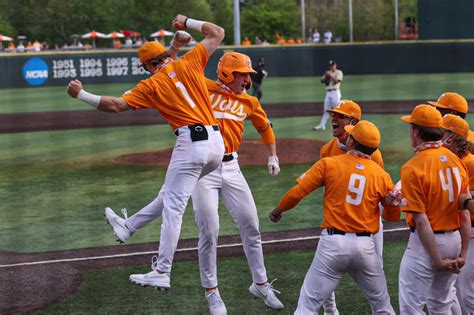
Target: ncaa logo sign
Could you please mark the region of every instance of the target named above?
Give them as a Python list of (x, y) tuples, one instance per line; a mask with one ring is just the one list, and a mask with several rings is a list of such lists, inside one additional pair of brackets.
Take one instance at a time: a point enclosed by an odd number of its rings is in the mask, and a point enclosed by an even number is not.
[(43, 84), (48, 78), (48, 66), (44, 60), (40, 58), (34, 57), (36, 58), (31, 58), (27, 61), (23, 67), (22, 72), (24, 78), (30, 85), (37, 86)]

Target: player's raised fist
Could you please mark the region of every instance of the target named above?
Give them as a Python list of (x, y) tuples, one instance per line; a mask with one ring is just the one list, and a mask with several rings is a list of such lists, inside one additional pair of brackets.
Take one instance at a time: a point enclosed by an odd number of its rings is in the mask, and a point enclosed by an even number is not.
[(76, 98), (81, 90), (83, 89), (82, 83), (78, 80), (71, 80), (68, 85), (67, 88), (67, 92), (71, 97)]
[(179, 49), (189, 44), (192, 39), (191, 35), (185, 31), (180, 30), (180, 31), (175, 32), (175, 33), (172, 40), (172, 45), (175, 49)]
[(178, 30), (182, 30), (186, 29), (185, 25), (185, 21), (187, 17), (183, 15), (179, 14), (174, 18), (173, 22), (172, 20), (172, 25), (174, 29)]

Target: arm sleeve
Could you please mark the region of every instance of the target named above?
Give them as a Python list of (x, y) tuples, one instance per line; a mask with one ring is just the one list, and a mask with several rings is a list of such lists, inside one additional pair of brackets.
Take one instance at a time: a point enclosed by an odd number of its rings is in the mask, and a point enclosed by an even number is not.
[(252, 101), (252, 105), (253, 109), (252, 113), (249, 118), (250, 118), (252, 124), (257, 130), (260, 134), (261, 139), (263, 144), (271, 144), (275, 143), (275, 136), (270, 122), (267, 116), (260, 103), (259, 103), (255, 97)]
[(427, 204), (419, 174), (417, 174), (413, 168), (409, 167), (402, 167), (401, 172), (401, 179), (403, 186), (401, 197), (402, 202), (400, 207), (401, 211), (408, 212), (426, 212), (426, 204)]
[(153, 88), (153, 85), (150, 78), (145, 80), (140, 81), (135, 88), (126, 92), (122, 95), (123, 99), (127, 102), (128, 105), (134, 109), (155, 108), (154, 103), (156, 100), (152, 97), (156, 94)]
[(204, 73), (204, 70), (209, 59), (209, 55), (206, 49), (202, 43), (199, 43), (192, 49), (186, 53), (182, 58), (188, 62), (189, 62), (190, 66), (194, 67), (200, 72)]
[(306, 193), (309, 193), (320, 187), (324, 185), (324, 180), (326, 165), (326, 159), (323, 159), (316, 162), (311, 168), (296, 179), (297, 182), (302, 188)]
[(307, 194), (307, 193), (301, 186), (297, 184), (288, 191), (285, 194), (282, 198), (278, 206), (279, 209), (283, 212), (291, 209), (295, 207)]

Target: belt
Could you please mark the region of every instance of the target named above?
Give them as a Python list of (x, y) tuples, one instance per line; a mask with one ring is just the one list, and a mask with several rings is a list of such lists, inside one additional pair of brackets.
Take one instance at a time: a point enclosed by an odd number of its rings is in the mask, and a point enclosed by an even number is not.
[[(347, 232), (343, 231), (333, 228), (328, 228), (330, 229), (326, 229), (329, 236), (330, 235), (335, 235), (333, 234), (341, 235), (345, 235), (346, 233), (350, 233), (352, 232)], [(359, 232), (354, 234), (356, 234), (356, 236), (364, 236), (368, 237), (372, 235), (372, 233), (368, 232)]]
[[(213, 130), (215, 131), (219, 131), (219, 126), (217, 125), (212, 125)], [(179, 128), (175, 130), (174, 133), (176, 136), (179, 136)]]
[(325, 91), (329, 92), (330, 91), (335, 91), (339, 89), (328, 89)]
[(232, 154), (227, 154), (223, 156), (222, 162), (228, 162), (233, 160), (234, 159), (234, 155), (231, 153)]
[[(454, 232), (458, 231), (460, 229), (456, 229), (452, 230), (443, 230), (433, 231), (434, 234), (442, 234)], [(415, 227), (410, 226), (410, 231), (411, 233), (415, 233), (416, 229)], [(474, 222), (472, 224), (474, 227)]]

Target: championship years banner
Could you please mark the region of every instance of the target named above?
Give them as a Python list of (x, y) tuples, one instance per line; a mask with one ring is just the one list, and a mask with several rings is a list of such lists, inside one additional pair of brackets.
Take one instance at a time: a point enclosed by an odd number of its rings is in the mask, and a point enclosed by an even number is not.
[[(230, 46), (220, 47), (210, 58), (204, 74), (211, 79), (215, 79), (218, 60), (225, 52), (236, 51), (249, 55), (254, 65), (260, 57), (265, 59), (265, 68), (271, 77), (321, 76), (328, 68), (328, 60), (335, 60), (345, 74), (380, 74), (474, 72), (474, 63), (472, 59), (474, 52), (474, 40), (462, 41), (403, 41), (383, 43), (359, 43), (313, 44), (282, 46)], [(45, 86), (66, 86), (71, 79), (78, 79), (86, 84), (114, 83), (116, 82), (135, 83), (150, 76), (143, 69), (137, 67), (140, 63), (136, 50), (124, 51), (112, 51), (88, 52), (12, 54), (0, 54), (0, 88), (40, 87)], [(191, 48), (186, 48), (179, 55), (186, 53)]]

